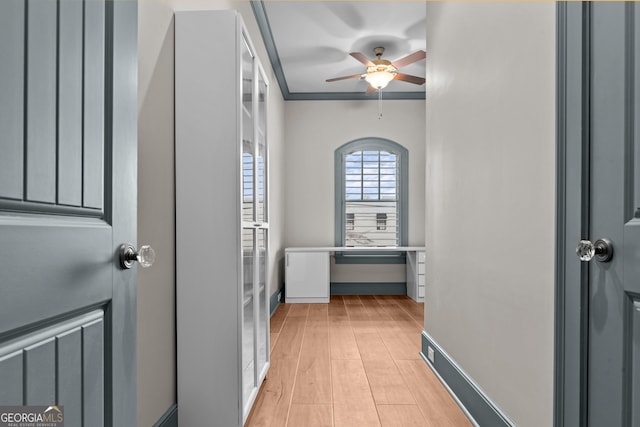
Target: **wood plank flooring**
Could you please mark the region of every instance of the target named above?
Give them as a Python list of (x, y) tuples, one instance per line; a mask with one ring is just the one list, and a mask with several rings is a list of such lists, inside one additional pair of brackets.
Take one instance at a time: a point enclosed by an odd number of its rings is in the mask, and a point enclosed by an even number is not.
[(281, 304), (271, 318), (271, 368), (262, 386), (245, 427), (447, 427), (472, 426), (443, 386), (419, 356), (424, 306), (404, 296), (332, 296), (330, 304)]

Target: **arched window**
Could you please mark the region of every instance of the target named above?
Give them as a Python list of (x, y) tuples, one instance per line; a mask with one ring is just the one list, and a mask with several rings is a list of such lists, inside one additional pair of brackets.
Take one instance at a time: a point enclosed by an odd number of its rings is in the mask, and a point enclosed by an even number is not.
[(336, 246), (366, 247), (371, 246), (407, 246), (408, 150), (397, 143), (383, 138), (370, 137), (352, 141), (338, 148), (335, 152), (335, 234)]

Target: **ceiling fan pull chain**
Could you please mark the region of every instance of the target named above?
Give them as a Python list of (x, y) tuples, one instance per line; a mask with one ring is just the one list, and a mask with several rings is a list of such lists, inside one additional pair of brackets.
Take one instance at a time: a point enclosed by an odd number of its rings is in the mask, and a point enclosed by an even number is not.
[(379, 88), (378, 91), (378, 96), (379, 104), (378, 102), (379, 108), (379, 115), (378, 119), (380, 120), (382, 117), (382, 88)]

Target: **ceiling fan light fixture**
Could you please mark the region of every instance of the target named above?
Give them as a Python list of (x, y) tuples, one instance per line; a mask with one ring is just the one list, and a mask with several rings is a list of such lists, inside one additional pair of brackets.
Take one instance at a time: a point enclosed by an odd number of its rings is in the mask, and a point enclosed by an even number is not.
[(365, 80), (375, 89), (382, 89), (386, 87), (390, 81), (394, 79), (395, 75), (389, 71), (383, 70), (385, 71), (377, 71), (369, 73), (365, 76)]

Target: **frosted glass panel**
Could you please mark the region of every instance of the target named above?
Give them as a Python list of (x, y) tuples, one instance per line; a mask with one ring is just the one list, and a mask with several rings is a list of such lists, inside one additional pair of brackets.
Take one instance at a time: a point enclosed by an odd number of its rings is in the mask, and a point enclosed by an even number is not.
[(242, 43), (242, 144), (242, 211), (243, 221), (248, 222), (253, 222), (255, 215), (254, 209), (255, 189), (255, 145), (253, 109), (252, 103), (253, 97), (253, 57), (246, 43)]
[(256, 213), (258, 222), (267, 222), (267, 210), (265, 201), (266, 197), (266, 148), (263, 141), (259, 141), (257, 157), (256, 183), (257, 189)]
[(261, 374), (268, 360), (269, 344), (268, 328), (269, 314), (269, 301), (267, 297), (268, 293), (267, 280), (267, 229), (258, 229), (257, 234), (258, 268), (258, 306), (257, 314), (258, 318), (257, 327), (257, 375)]
[(254, 218), (254, 147), (252, 142), (245, 139), (242, 143), (242, 220), (246, 222), (253, 222)]
[(257, 158), (256, 183), (257, 187), (256, 192), (256, 214), (258, 222), (268, 222), (267, 218), (266, 193), (267, 189), (266, 158), (266, 97), (267, 87), (262, 75), (258, 72), (258, 98), (257, 137), (258, 149)]
[(254, 229), (243, 229), (243, 272), (242, 305), (242, 381), (243, 402), (247, 401), (256, 384), (255, 375), (254, 352), (254, 290), (253, 286), (254, 274), (254, 258), (255, 254), (254, 247)]

